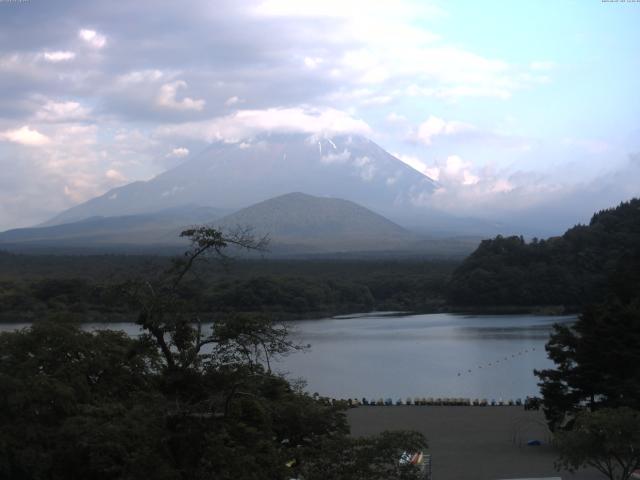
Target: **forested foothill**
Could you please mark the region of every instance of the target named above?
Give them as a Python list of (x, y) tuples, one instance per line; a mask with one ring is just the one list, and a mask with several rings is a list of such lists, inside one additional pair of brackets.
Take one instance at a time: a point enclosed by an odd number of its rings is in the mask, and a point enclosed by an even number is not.
[(563, 306), (568, 310), (579, 311), (583, 306), (603, 301), (606, 297), (610, 283), (618, 272), (628, 269), (632, 259), (637, 256), (640, 243), (640, 199), (634, 199), (619, 206), (595, 213), (588, 225), (578, 225), (566, 231), (564, 235), (543, 240), (533, 239), (528, 242), (522, 237), (499, 237), (482, 241), (480, 245), (454, 272), (448, 286), (448, 302), (454, 306), (494, 307), (499, 306), (539, 306), (550, 305)]
[(545, 412), (551, 428), (556, 429), (571, 425), (576, 413), (585, 409), (592, 410), (607, 408), (629, 407), (640, 410), (640, 243), (625, 255), (624, 261), (610, 276), (603, 299), (585, 307), (574, 325), (557, 325), (546, 347), (549, 356), (557, 367), (536, 372), (541, 381), (541, 390), (545, 398)]
[(573, 470), (590, 466), (612, 480), (626, 480), (640, 468), (640, 315), (640, 199), (633, 199), (616, 207), (595, 213), (588, 225), (578, 225), (559, 237), (528, 242), (521, 237), (499, 237), (483, 241), (476, 251), (454, 271), (448, 289), (448, 301), (454, 306), (542, 306), (555, 305), (581, 313), (575, 323), (556, 326), (545, 348), (555, 367), (536, 371), (543, 398), (543, 409), (559, 453), (558, 466)]
[[(584, 306), (576, 322), (571, 325), (556, 325), (546, 347), (547, 353), (555, 367), (534, 372), (539, 377), (545, 415), (550, 429), (555, 432), (555, 442), (560, 455), (558, 464), (565, 468), (576, 469), (586, 466), (594, 468), (611, 480), (627, 480), (640, 466), (640, 347), (640, 201), (633, 200), (614, 209), (600, 212), (594, 216), (589, 226), (579, 229), (581, 242), (574, 242), (573, 259), (580, 258), (590, 265), (597, 263), (602, 270), (598, 279), (596, 270), (591, 270), (592, 275), (581, 277), (588, 280), (582, 287), (591, 293), (580, 301)], [(570, 229), (565, 236), (568, 242), (576, 238)]]

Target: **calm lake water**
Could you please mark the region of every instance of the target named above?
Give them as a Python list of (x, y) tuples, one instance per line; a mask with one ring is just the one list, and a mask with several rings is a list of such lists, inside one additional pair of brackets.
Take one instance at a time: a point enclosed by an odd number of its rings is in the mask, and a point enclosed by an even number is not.
[(292, 322), (296, 337), (303, 343), (311, 343), (311, 351), (291, 355), (281, 363), (280, 368), (290, 372), (290, 376), (307, 378), (309, 391), (337, 397), (402, 398), (419, 396), (434, 397), (459, 397), (508, 399), (540, 394), (533, 370), (554, 365), (547, 359), (544, 347), (554, 323), (571, 323), (576, 317), (524, 316), (475, 316), (444, 314), (403, 316), (364, 316), (316, 321)]
[[(553, 365), (546, 357), (544, 346), (554, 323), (569, 323), (576, 320), (571, 316), (537, 316), (519, 315), (481, 316), (442, 314), (408, 315), (368, 315), (307, 321), (289, 322), (294, 338), (302, 344), (312, 344), (309, 350), (292, 354), (280, 360), (274, 368), (292, 378), (304, 377), (308, 384), (307, 391), (338, 398), (357, 397), (377, 398), (436, 397), (463, 397), (497, 399), (513, 399), (540, 394), (532, 371)], [(140, 333), (137, 324), (85, 324), (86, 329), (110, 328), (121, 329), (132, 335)], [(13, 330), (29, 324), (0, 324), (0, 331)]]

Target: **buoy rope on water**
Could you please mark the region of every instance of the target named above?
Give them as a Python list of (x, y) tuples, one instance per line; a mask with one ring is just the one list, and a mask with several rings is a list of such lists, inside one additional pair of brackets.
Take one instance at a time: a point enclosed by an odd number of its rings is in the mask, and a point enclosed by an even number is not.
[[(486, 368), (496, 366), (502, 362), (500, 361), (508, 361), (510, 357), (504, 356), (502, 360), (498, 359), (494, 361), (486, 363)], [(525, 353), (535, 352), (535, 347), (531, 347), (531, 349), (525, 349), (512, 354), (511, 353), (511, 358), (515, 358), (516, 355), (521, 356)], [(464, 373), (464, 369), (456, 373), (458, 377), (462, 376)], [(482, 369), (484, 365), (479, 365), (475, 368)], [(467, 369), (467, 373), (472, 373), (472, 369)]]

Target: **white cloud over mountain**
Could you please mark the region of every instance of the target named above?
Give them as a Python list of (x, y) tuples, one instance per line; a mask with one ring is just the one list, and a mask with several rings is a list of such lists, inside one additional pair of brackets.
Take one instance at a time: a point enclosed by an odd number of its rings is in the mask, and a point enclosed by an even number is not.
[(329, 108), (318, 109), (307, 107), (298, 107), (294, 108), (273, 108), (261, 110), (239, 110), (230, 115), (194, 122), (188, 122), (160, 127), (156, 133), (162, 137), (182, 137), (203, 140), (209, 142), (221, 141), (228, 142), (237, 142), (264, 132), (294, 132), (326, 135), (348, 133), (371, 134), (371, 128), (362, 120), (355, 118), (344, 112)]
[[(364, 133), (389, 150), (399, 152), (413, 167), (439, 179), (445, 189), (437, 200), (442, 209), (466, 211), (467, 203), (501, 206), (495, 199), (525, 191), (528, 201), (512, 205), (543, 203), (558, 184), (585, 184), (613, 164), (625, 169), (625, 155), (640, 148), (631, 109), (638, 92), (623, 82), (632, 76), (605, 67), (633, 64), (623, 50), (615, 50), (620, 57), (592, 53), (600, 46), (595, 40), (573, 41), (568, 33), (573, 24), (567, 23), (556, 35), (567, 42), (507, 42), (529, 24), (495, 24), (490, 32), (483, 29), (490, 15), (461, 20), (466, 11), (438, 1), (290, 0), (192, 1), (187, 8), (179, 2), (143, 0), (123, 3), (115, 10), (111, 2), (60, 1), (39, 4), (37, 10), (0, 4), (0, 168), (5, 176), (1, 201), (20, 197), (23, 207), (0, 210), (0, 229), (49, 216), (52, 209), (61, 209), (102, 192), (123, 179), (146, 179), (187, 156), (193, 156), (215, 141), (238, 142), (263, 132), (298, 132), (321, 135)], [(615, 90), (600, 77), (583, 82), (587, 72), (612, 71), (618, 80)], [(549, 170), (570, 163), (578, 165), (572, 178), (556, 179)], [(360, 172), (366, 177), (377, 175), (361, 160)], [(521, 172), (530, 172), (540, 185), (522, 180)], [(575, 26), (592, 32), (596, 23)], [(638, 179), (627, 176), (618, 180), (631, 184)], [(618, 121), (617, 112), (625, 112), (627, 121)]]
[(477, 131), (476, 127), (467, 123), (456, 121), (447, 121), (434, 116), (429, 116), (428, 119), (419, 125), (415, 134), (415, 139), (427, 145), (431, 145), (433, 138), (440, 136), (452, 136), (469, 132)]

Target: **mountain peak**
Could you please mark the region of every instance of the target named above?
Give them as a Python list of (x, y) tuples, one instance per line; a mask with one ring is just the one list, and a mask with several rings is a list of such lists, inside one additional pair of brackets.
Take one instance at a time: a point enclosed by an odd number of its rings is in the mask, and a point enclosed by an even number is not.
[(216, 224), (223, 229), (234, 229), (238, 227), (251, 227), (257, 236), (268, 235), (276, 245), (294, 245), (326, 250), (376, 250), (396, 248), (416, 240), (414, 235), (386, 218), (362, 206), (347, 200), (336, 198), (319, 197), (297, 192), (292, 192), (254, 204), (219, 220)]
[(261, 135), (235, 144), (221, 143), (215, 144), (200, 154), (146, 182), (137, 182), (114, 189), (85, 203), (72, 208), (52, 219), (48, 224), (66, 223), (93, 216), (110, 216), (147, 213), (186, 204), (195, 204), (231, 210), (291, 192), (304, 192), (311, 195), (348, 199), (386, 215), (405, 212), (413, 206), (415, 200), (434, 192), (435, 182), (402, 162), (365, 137), (357, 135), (314, 135), (273, 133)]

